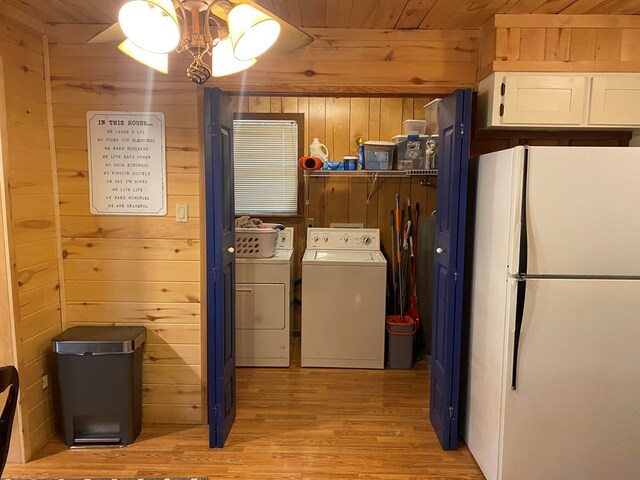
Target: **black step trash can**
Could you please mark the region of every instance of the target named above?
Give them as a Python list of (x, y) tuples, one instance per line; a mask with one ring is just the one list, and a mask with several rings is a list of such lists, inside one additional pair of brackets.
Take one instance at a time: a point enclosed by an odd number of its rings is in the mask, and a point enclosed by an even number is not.
[(107, 445), (128, 445), (136, 439), (141, 430), (142, 360), (142, 347), (146, 339), (145, 327), (105, 327), (81, 326), (71, 328), (52, 339), (52, 347), (56, 357), (64, 440), (68, 446)]

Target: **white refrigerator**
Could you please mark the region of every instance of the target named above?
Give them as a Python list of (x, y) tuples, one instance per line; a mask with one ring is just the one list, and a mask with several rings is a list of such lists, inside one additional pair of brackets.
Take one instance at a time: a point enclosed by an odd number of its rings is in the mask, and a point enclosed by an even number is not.
[(477, 158), (477, 192), (474, 234), (466, 406), (462, 435), (487, 480), (625, 480), (640, 479), (640, 148), (518, 147)]

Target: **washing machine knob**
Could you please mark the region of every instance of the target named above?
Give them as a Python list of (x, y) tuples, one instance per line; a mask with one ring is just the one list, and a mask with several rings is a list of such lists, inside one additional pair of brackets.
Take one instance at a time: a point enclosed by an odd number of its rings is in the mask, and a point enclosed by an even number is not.
[(371, 239), (369, 236), (363, 236), (361, 239), (362, 243), (367, 246), (370, 245), (372, 240)]
[(316, 236), (312, 238), (313, 243), (317, 243), (319, 241), (319, 237), (317, 236)]

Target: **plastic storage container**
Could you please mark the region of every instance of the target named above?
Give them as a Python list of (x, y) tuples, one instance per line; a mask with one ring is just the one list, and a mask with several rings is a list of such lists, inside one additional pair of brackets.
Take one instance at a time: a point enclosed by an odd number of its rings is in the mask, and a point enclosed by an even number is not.
[(427, 121), (418, 119), (408, 119), (403, 122), (403, 135), (422, 135), (425, 133), (427, 126)]
[(70, 328), (52, 339), (52, 347), (56, 357), (64, 439), (67, 446), (94, 445), (126, 445), (134, 442), (141, 430), (142, 380), (142, 347), (146, 339), (145, 327), (106, 327), (82, 326)]
[(387, 356), (389, 368), (394, 369), (410, 369), (413, 364), (413, 336), (416, 331), (416, 327), (412, 318), (405, 315), (402, 319), (399, 315), (386, 316), (387, 342)]
[(425, 135), (399, 135), (392, 138), (396, 145), (396, 168), (399, 170), (417, 170), (426, 168), (426, 153), (429, 136)]
[(357, 170), (358, 168), (358, 163), (359, 157), (357, 156), (345, 155), (343, 158), (343, 162), (342, 162), (344, 171), (345, 170)]
[(365, 169), (370, 170), (389, 170), (393, 169), (394, 162), (395, 144), (394, 142), (382, 141), (368, 141), (364, 143), (365, 151)]
[(271, 228), (254, 228), (235, 228), (236, 238), (236, 257), (261, 258), (271, 258), (275, 253), (277, 244), (278, 230)]
[(423, 108), (425, 115), (425, 119), (427, 123), (425, 133), (430, 135), (433, 134), (438, 134), (438, 111), (439, 105), (442, 100), (441, 98), (438, 98), (424, 105)]

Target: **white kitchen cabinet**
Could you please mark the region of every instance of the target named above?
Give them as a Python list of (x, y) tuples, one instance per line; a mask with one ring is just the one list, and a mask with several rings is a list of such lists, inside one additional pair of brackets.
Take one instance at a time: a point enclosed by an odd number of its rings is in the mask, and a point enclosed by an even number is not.
[(555, 75), (541, 76), (529, 76), (505, 75), (503, 81), (505, 88), (502, 116), (502, 123), (508, 125), (577, 125), (581, 123), (584, 111), (585, 87), (585, 76), (559, 76)]
[(589, 109), (589, 117), (588, 121), (590, 125), (621, 126), (640, 127), (640, 75), (593, 75), (591, 86), (591, 99)]
[(499, 126), (517, 128), (555, 126), (580, 126), (584, 120), (589, 81), (585, 75), (496, 73), (480, 82), (478, 101), (479, 108), (486, 111), (484, 126)]
[(573, 128), (590, 129), (614, 128), (621, 129), (640, 129), (640, 75), (624, 73), (545, 73), (497, 72), (482, 80), (479, 85), (478, 100), (478, 128), (559, 129), (569, 129)]

